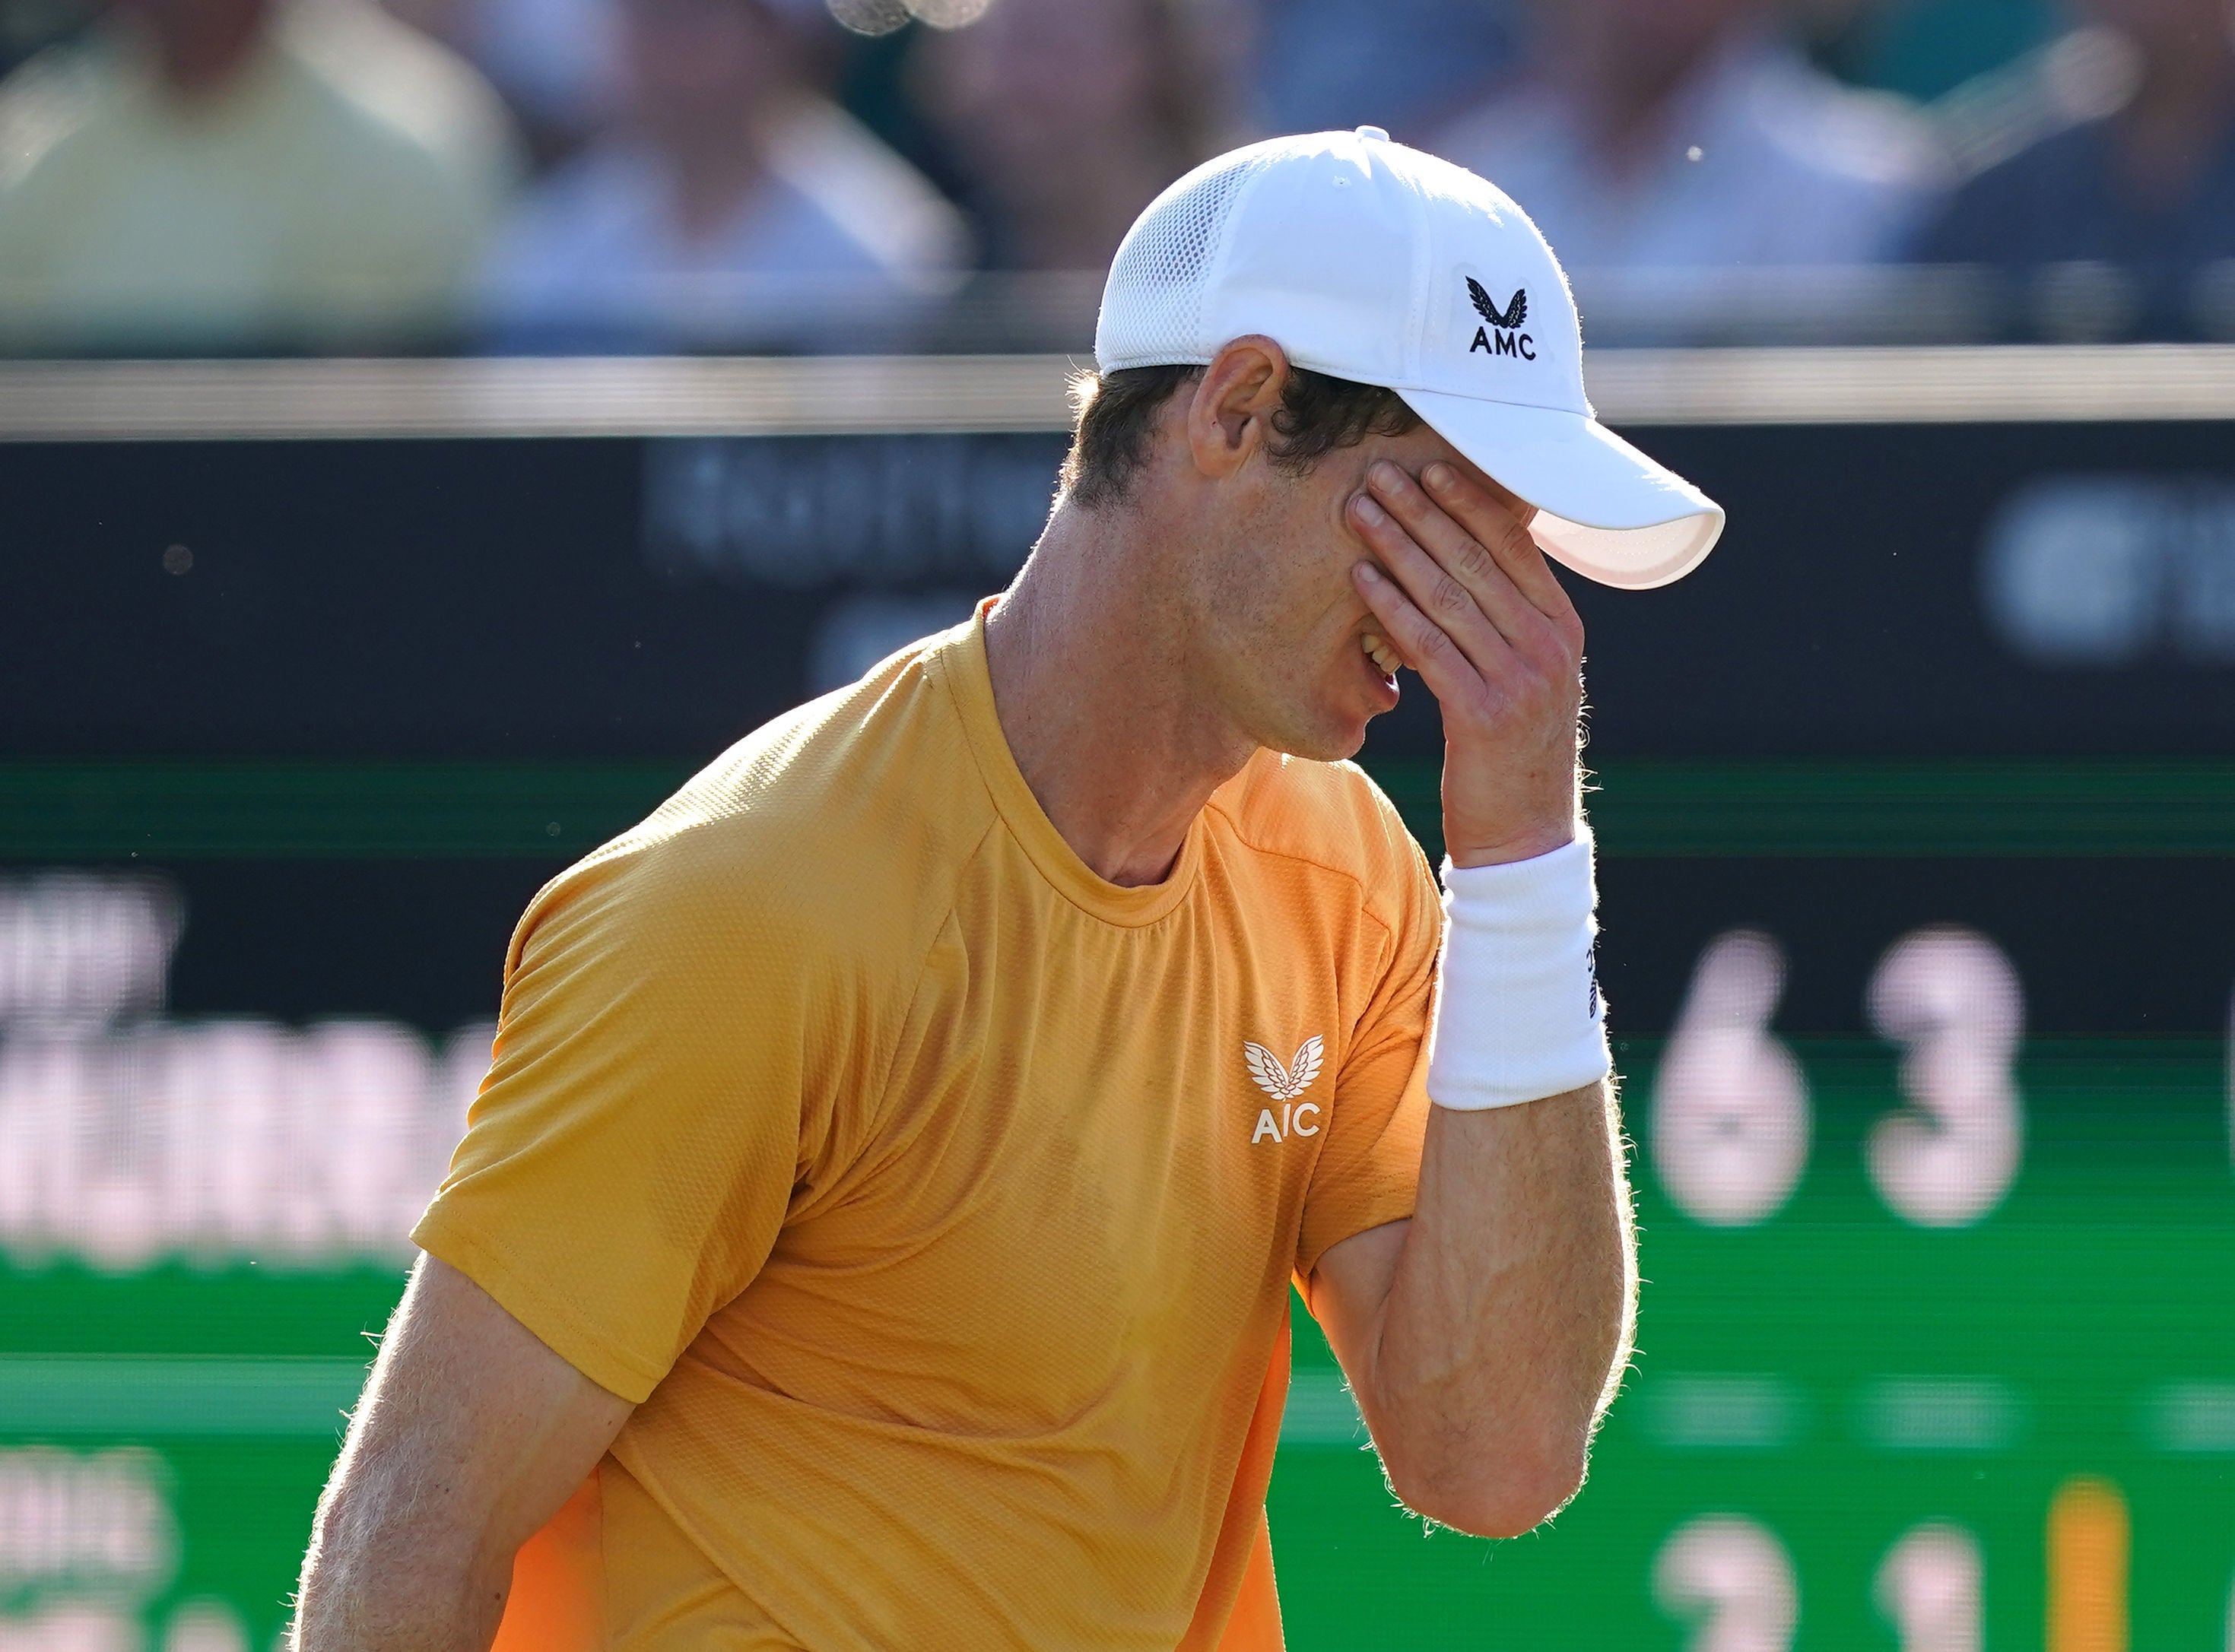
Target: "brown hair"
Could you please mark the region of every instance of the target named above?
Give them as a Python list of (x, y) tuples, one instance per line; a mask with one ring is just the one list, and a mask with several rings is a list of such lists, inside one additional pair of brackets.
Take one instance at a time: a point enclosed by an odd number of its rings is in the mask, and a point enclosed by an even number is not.
[[(1077, 416), (1073, 444), (1062, 468), (1059, 485), (1067, 496), (1087, 508), (1124, 501), (1135, 477), (1147, 462), (1150, 441), (1158, 411), (1175, 391), (1199, 379), (1204, 369), (1196, 365), (1176, 364), (1122, 369), (1104, 375), (1088, 370), (1074, 375), (1070, 386)], [(1266, 452), (1275, 467), (1299, 476), (1327, 453), (1356, 445), (1370, 434), (1402, 435), (1423, 422), (1395, 391), (1292, 367), (1271, 421), (1274, 435)]]

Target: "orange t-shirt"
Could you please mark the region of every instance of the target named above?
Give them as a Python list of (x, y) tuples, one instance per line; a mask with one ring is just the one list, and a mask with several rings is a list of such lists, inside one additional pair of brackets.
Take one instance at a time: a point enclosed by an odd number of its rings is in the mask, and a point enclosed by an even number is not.
[(1141, 1652), (1281, 1645), (1262, 1505), (1286, 1391), (1288, 1289), (1335, 1242), (1412, 1212), (1426, 1115), (1425, 1040), (1440, 917), (1433, 878), (1392, 806), (1358, 769), (1261, 754), (1210, 800), (1163, 884), (1116, 887), (1080, 862), (1037, 806), (1002, 737), (985, 660), (981, 616), (745, 739), (635, 829), (562, 874), (536, 897), (513, 939), (495, 1058), (449, 1176), (413, 1237), (480, 1284), (575, 1368), (638, 1407), (591, 1482), (517, 1568), (509, 1644), (579, 1604), (591, 1642), (615, 1649)]

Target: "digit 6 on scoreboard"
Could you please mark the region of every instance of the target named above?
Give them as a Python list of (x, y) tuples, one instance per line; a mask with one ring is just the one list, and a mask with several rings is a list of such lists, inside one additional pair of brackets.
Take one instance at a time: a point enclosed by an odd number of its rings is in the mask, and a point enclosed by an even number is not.
[(1655, 1080), (1651, 1115), (1652, 1154), (1656, 1177), (1673, 1201), (1692, 1219), (1711, 1226), (1744, 1227), (1765, 1221), (1786, 1202), (1805, 1168), (1810, 1149), (1811, 1112), (1807, 1085), (1796, 1059), (1768, 1030), (1783, 992), (1786, 960), (1776, 939), (1759, 930), (1736, 930), (1715, 937), (1703, 951)]

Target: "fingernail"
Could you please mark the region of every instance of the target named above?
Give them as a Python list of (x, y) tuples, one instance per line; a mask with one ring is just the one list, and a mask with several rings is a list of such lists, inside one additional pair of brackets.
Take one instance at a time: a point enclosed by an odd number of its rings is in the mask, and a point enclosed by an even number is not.
[(1370, 563), (1361, 562), (1354, 565), (1354, 575), (1362, 584), (1375, 584), (1381, 583), (1382, 576)]
[(1402, 488), (1406, 480), (1401, 470), (1392, 462), (1380, 460), (1372, 466), (1370, 474), (1376, 486), (1393, 492)]
[(1432, 488), (1439, 492), (1448, 491), (1455, 486), (1458, 479), (1455, 471), (1446, 464), (1439, 461), (1429, 465), (1423, 473), (1423, 480)]
[(1377, 502), (1368, 496), (1361, 493), (1356, 497), (1355, 505), (1356, 513), (1362, 521), (1371, 525), (1378, 525), (1386, 520), (1386, 513)]

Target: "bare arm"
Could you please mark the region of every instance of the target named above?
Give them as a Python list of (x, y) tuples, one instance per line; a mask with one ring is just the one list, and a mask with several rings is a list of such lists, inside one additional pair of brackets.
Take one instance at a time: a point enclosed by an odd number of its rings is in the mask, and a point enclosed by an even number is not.
[(1441, 1523), (1484, 1536), (1517, 1536), (1554, 1513), (1582, 1485), (1589, 1438), (1626, 1366), (1634, 1318), (1635, 1263), (1628, 1197), (1610, 1098), (1604, 1085), (1517, 1107), (1466, 1113), (1432, 1109), (1415, 1217), (1355, 1236), (1327, 1250), (1309, 1282), (1309, 1303), (1345, 1368), (1395, 1489), (1409, 1506)]
[[(1331, 1247), (1313, 1274), (1310, 1302), (1346, 1368), (1395, 1488), (1409, 1505), (1438, 1521), (1485, 1535), (1516, 1535), (1554, 1513), (1582, 1484), (1590, 1437), (1626, 1367), (1635, 1321), (1635, 1251), (1620, 1135), (1610, 1087), (1601, 1082), (1568, 1094), (1479, 1112), (1432, 1107), (1415, 1215)], [(1376, 560), (1353, 570), (1359, 591), (1397, 651), (1437, 695), (1445, 717), (1445, 836), (1455, 865), (1482, 866), (1529, 860), (1573, 841), (1578, 820), (1582, 622), (1526, 531), (1530, 510), (1467, 467), (1429, 465), (1418, 480), (1386, 461), (1373, 467), (1350, 519)]]
[(432, 1257), (423, 1257), (393, 1320), (318, 1509), (303, 1573), (292, 1647), (304, 1652), (487, 1652), (503, 1614), (515, 1551), (559, 1509), (600, 1459), (633, 1407), (576, 1371), (466, 1277)]

